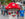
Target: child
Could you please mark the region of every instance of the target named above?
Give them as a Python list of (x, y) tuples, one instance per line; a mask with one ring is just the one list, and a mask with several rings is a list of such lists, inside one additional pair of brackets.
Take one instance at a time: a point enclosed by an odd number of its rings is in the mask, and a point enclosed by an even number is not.
[(22, 16), (23, 18), (24, 14), (24, 10), (22, 8), (20, 11), (20, 16)]

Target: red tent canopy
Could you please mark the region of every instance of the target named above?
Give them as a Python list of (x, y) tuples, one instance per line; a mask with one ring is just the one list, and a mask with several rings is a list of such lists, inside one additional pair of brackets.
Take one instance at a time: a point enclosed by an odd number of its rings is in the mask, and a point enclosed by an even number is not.
[(16, 8), (20, 9), (20, 5), (19, 5), (15, 3), (8, 3), (10, 4), (6, 7), (4, 8), (9, 9)]

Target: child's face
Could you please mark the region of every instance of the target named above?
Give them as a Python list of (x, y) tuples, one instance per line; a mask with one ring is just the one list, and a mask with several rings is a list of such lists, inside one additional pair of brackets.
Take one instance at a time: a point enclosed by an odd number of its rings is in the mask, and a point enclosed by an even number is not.
[(21, 10), (23, 10), (22, 7)]

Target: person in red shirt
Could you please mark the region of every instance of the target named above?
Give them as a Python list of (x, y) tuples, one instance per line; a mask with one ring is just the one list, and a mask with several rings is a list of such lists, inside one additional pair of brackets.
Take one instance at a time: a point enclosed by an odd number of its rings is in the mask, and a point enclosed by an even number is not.
[(17, 16), (17, 18), (15, 19), (19, 19), (19, 8), (16, 12)]

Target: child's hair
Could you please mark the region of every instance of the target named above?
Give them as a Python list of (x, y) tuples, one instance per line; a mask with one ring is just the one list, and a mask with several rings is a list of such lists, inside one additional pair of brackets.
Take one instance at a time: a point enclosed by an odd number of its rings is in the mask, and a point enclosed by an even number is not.
[(23, 1), (23, 4), (25, 4), (25, 1)]

